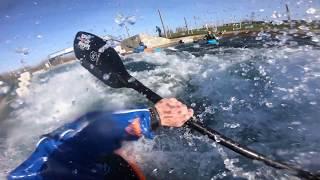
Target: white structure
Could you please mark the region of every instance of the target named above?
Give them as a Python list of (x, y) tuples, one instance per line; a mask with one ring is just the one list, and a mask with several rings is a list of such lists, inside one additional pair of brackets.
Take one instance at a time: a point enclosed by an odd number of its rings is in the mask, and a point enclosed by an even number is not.
[(151, 48), (160, 47), (171, 43), (171, 40), (166, 38), (161, 37), (151, 36), (147, 34), (141, 33), (143, 34), (139, 34), (126, 39), (121, 42), (121, 47), (127, 51), (132, 50), (132, 48), (134, 48), (138, 47), (139, 43), (142, 42), (149, 48)]
[(66, 54), (73, 52), (73, 47), (69, 47), (71, 48), (67, 48), (56, 52), (49, 55), (48, 58), (51, 59), (61, 56), (62, 56)]

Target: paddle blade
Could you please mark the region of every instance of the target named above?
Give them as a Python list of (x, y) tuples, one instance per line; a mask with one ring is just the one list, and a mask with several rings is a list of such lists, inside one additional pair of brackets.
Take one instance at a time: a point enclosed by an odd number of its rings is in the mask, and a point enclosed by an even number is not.
[(120, 57), (116, 51), (112, 47), (108, 47), (106, 41), (99, 37), (93, 34), (85, 32), (78, 32), (74, 40), (74, 51), (76, 58), (80, 60), (82, 66), (84, 67), (91, 73), (106, 84), (114, 88), (120, 88), (128, 86), (128, 82), (131, 77), (125, 68)]

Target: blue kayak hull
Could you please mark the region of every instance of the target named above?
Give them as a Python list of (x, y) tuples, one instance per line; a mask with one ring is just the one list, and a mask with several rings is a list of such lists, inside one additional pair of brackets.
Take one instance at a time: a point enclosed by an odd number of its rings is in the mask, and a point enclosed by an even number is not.
[(209, 40), (207, 40), (207, 44), (216, 45), (220, 44), (219, 43), (217, 40), (213, 39)]

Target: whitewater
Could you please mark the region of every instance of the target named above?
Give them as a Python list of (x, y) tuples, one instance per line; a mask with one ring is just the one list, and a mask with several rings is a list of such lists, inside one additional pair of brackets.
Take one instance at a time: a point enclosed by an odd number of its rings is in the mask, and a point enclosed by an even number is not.
[[(131, 75), (163, 97), (176, 97), (191, 106), (204, 124), (241, 143), (271, 158), (298, 165), (311, 171), (320, 170), (320, 135), (319, 130), (320, 104), (320, 52), (319, 45), (316, 41), (296, 39), (288, 35), (276, 37), (278, 41), (268, 41), (268, 34), (259, 34), (258, 38), (250, 39), (242, 38), (227, 40), (234, 43), (219, 47), (201, 46), (194, 44), (173, 47), (154, 53), (133, 54), (122, 57), (125, 65)], [(28, 96), (13, 99), (10, 103), (10, 113), (0, 121), (0, 178), (5, 178), (8, 172), (25, 160), (32, 152), (41, 136), (86, 113), (95, 110), (116, 110), (150, 106), (152, 105), (145, 97), (130, 89), (113, 89), (103, 84), (81, 66), (77, 60), (73, 62), (55, 67), (45, 72), (32, 75)], [(124, 151), (135, 160), (149, 179), (230, 179), (234, 178), (257, 179), (294, 179), (289, 174), (247, 159), (219, 145), (213, 141), (186, 128), (159, 128), (153, 140), (142, 138), (137, 142), (124, 143)], [(11, 94), (15, 91), (8, 91), (6, 84), (0, 84), (2, 94)], [(240, 42), (246, 46), (236, 45)]]

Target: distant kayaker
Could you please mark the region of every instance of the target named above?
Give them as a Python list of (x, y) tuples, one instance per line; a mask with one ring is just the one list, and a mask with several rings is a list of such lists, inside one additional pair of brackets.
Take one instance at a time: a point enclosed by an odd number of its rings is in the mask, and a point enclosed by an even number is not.
[(214, 34), (210, 31), (208, 31), (204, 38), (207, 40), (212, 40), (212, 39), (216, 40), (216, 38)]
[(161, 37), (162, 37), (161, 32), (161, 28), (157, 26), (156, 27), (156, 32), (158, 32), (158, 36)]
[(144, 51), (147, 47), (143, 42), (139, 42), (139, 43), (138, 47), (134, 48), (134, 52), (137, 53), (144, 52)]
[(142, 135), (148, 138), (153, 138), (153, 130), (160, 126), (175, 127), (179, 127), (183, 126), (185, 122), (193, 116), (193, 110), (174, 98), (163, 99), (157, 103), (151, 109), (139, 109), (109, 113), (107, 112), (92, 112), (85, 115), (70, 123), (65, 125), (46, 135), (44, 135), (38, 143), (36, 149), (30, 157), (8, 175), (8, 179), (106, 179), (146, 179), (143, 175), (130, 159), (130, 157), (126, 157), (121, 151), (121, 145), (122, 141), (138, 140)]
[(139, 46), (144, 48), (144, 49), (148, 47), (142, 42), (139, 42)]

